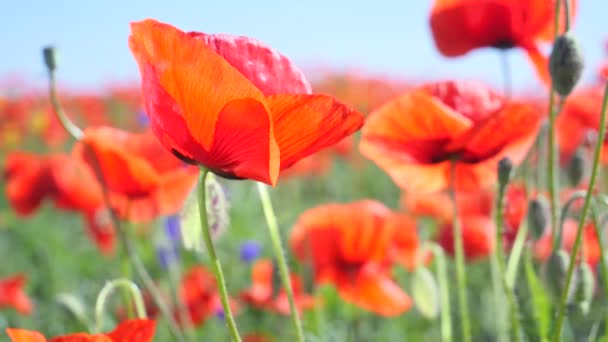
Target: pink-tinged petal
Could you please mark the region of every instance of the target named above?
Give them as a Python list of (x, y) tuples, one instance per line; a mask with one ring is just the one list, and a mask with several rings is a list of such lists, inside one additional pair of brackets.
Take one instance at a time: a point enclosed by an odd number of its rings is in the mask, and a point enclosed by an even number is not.
[(204, 41), (207, 45), (248, 79), (267, 96), (279, 94), (310, 94), (312, 89), (303, 72), (288, 58), (264, 43), (253, 38), (223, 34), (208, 34), (196, 32), (192, 32), (188, 35)]

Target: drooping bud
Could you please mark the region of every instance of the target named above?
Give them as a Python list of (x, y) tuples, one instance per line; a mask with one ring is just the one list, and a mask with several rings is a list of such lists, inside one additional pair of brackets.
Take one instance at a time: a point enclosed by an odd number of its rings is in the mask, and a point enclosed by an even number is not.
[(548, 215), (548, 206), (547, 202), (543, 197), (539, 196), (534, 198), (529, 201), (527, 213), (527, 218), (529, 230), (531, 235), (534, 240), (540, 239), (544, 234), (548, 221), (547, 217)]
[(568, 32), (556, 38), (549, 59), (549, 70), (551, 77), (553, 87), (558, 94), (564, 97), (569, 95), (581, 77), (584, 64), (583, 57), (576, 38), (569, 32)]
[(48, 46), (43, 48), (43, 53), (44, 61), (46, 66), (49, 71), (55, 71), (56, 69), (56, 59), (55, 50), (53, 46)]
[(569, 164), (567, 172), (569, 181), (571, 186), (575, 187), (579, 185), (583, 178), (585, 174), (585, 154), (583, 149), (579, 148), (575, 152), (572, 157)]
[(428, 319), (435, 319), (439, 313), (440, 303), (438, 293), (439, 295), (439, 290), (432, 272), (425, 267), (419, 266), (414, 273), (412, 281), (412, 297), (416, 306), (416, 307), (421, 314)]
[(595, 278), (592, 270), (588, 263), (584, 262), (577, 266), (576, 271), (576, 285), (575, 300), (582, 312), (585, 316), (589, 311), (590, 306), (595, 286)]
[[(565, 288), (565, 283), (568, 265), (570, 261), (570, 257), (566, 251), (560, 249), (556, 252), (552, 253), (547, 262), (545, 268), (545, 279), (547, 286), (554, 298), (560, 298)], [(576, 280), (571, 285), (568, 297), (570, 302), (575, 287)]]
[(510, 179), (513, 167), (513, 164), (510, 158), (506, 157), (501, 159), (498, 163), (498, 178), (499, 188), (504, 189), (508, 183)]

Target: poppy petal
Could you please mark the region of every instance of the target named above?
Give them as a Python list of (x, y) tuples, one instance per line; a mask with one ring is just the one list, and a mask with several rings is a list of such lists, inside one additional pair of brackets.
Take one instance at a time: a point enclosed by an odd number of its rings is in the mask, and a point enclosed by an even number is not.
[(412, 300), (385, 272), (380, 266), (374, 263), (369, 263), (364, 266), (357, 276), (354, 282), (351, 286), (340, 286), (338, 290), (343, 299), (383, 316), (396, 316), (405, 312), (411, 308), (412, 304)]
[(47, 342), (46, 338), (40, 333), (36, 331), (31, 331), (20, 329), (16, 329), (7, 328), (6, 332), (10, 337), (12, 342)]
[(363, 126), (364, 117), (361, 113), (339, 102), (332, 97), (324, 95), (290, 95), (277, 95), (268, 97), (268, 101), (274, 123), (274, 135), (280, 150), (281, 169), (285, 169), (301, 159), (329, 146), (337, 143)]
[(108, 337), (104, 335), (91, 335), (84, 333), (78, 333), (74, 334), (69, 335), (52, 338), (49, 342), (115, 342)]
[(261, 41), (248, 37), (223, 34), (206, 34), (192, 31), (189, 35), (205, 42), (207, 46), (221, 56), (267, 96), (279, 94), (310, 94), (312, 89), (303, 72), (289, 59)]
[(132, 342), (130, 341), (147, 342), (152, 341), (155, 332), (156, 322), (152, 320), (140, 319), (125, 321), (119, 324), (114, 331), (105, 334), (110, 338), (112, 342)]
[[(170, 25), (149, 19), (131, 24), (132, 33), (129, 40), (130, 47), (138, 62), (142, 75), (151, 71), (155, 73), (159, 84), (179, 108), (178, 112), (182, 116), (191, 135), (207, 150), (211, 149), (215, 139), (216, 122), (221, 111), (232, 101), (240, 99), (254, 99), (261, 104), (265, 103), (264, 96), (259, 89), (236, 69), (203, 42)], [(161, 120), (164, 113), (153, 110), (157, 99), (144, 91), (144, 101), (147, 105), (147, 112), (152, 121)], [(142, 77), (142, 84), (150, 80), (146, 77)]]

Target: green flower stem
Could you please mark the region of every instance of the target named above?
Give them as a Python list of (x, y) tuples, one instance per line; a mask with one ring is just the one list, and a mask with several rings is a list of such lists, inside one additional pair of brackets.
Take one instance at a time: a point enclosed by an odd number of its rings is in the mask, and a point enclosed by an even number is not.
[(556, 325), (553, 334), (553, 341), (557, 342), (561, 340), (562, 328), (567, 304), (568, 294), (577, 257), (580, 247), (582, 239), (582, 233), (587, 215), (590, 207), (594, 187), (598, 174), (600, 160), (606, 128), (606, 113), (608, 98), (608, 84), (605, 88), (600, 117), (599, 130), (594, 155), (592, 170), (582, 211), (580, 217), (574, 245), (571, 252), (571, 256), (565, 282), (565, 286), (561, 298), (559, 306)]
[(49, 96), (51, 103), (53, 109), (56, 115), (64, 129), (76, 140), (80, 140), (82, 138), (83, 134), (82, 130), (73, 123), (68, 117), (60, 103), (57, 94), (56, 86), (55, 73), (53, 69), (47, 69), (49, 78)]
[(101, 332), (102, 328), (104, 307), (108, 297), (117, 287), (120, 287), (130, 294), (133, 300), (138, 318), (143, 319), (147, 318), (145, 307), (142, 295), (136, 284), (125, 278), (116, 279), (107, 283), (102, 289), (98, 295), (95, 306), (96, 328), (96, 332)]
[(449, 192), (451, 201), (453, 206), (453, 219), (452, 224), (454, 244), (458, 293), (458, 297), (460, 309), (460, 314), (463, 342), (471, 342), (471, 328), (468, 304), (466, 282), (466, 268), (464, 256), (464, 250), (461, 224), (458, 212), (458, 207), (456, 198), (455, 179), (456, 162), (454, 159), (451, 163), (451, 170), (450, 174), (451, 184)]
[(203, 168), (201, 168), (198, 187), (198, 201), (200, 221), (203, 233), (203, 239), (213, 267), (213, 271), (217, 280), (220, 293), (220, 297), (224, 312), (225, 320), (227, 325), (233, 342), (240, 342), (241, 340), (230, 305), (226, 284), (221, 264), (216, 252), (211, 235), (207, 214), (206, 197), (206, 179), (209, 171)]
[(507, 267), (505, 275), (507, 286), (514, 288), (516, 278), (523, 250), (524, 250), (528, 228), (527, 220), (523, 220), (520, 224), (507, 264)]
[(297, 308), (295, 304), (294, 296), (289, 271), (288, 265), (286, 261), (284, 249), (282, 245), (277, 219), (274, 212), (270, 196), (267, 189), (267, 186), (258, 182), (257, 186), (260, 198), (263, 208), (274, 251), (277, 261), (281, 279), (287, 295), (290, 308), (291, 319), (297, 334), (297, 341), (302, 342), (304, 341), (304, 337), (302, 325)]
[(512, 288), (507, 281), (505, 270), (505, 257), (503, 247), (502, 239), (504, 228), (503, 212), (504, 208), (504, 195), (506, 184), (500, 186), (498, 194), (496, 212), (495, 258), (498, 268), (498, 273), (501, 280), (502, 289), (509, 305), (510, 317), (511, 340), (515, 341), (519, 341), (520, 337), (519, 311), (516, 299)]
[(431, 247), (433, 252), (436, 265), (437, 279), (438, 277), (440, 295), (441, 325), (441, 338), (443, 342), (451, 342), (453, 338), (451, 314), (449, 295), (449, 287), (446, 262), (445, 253), (438, 245), (434, 244)]
[[(597, 207), (593, 205), (592, 210), (592, 217), (596, 234), (597, 239), (600, 246), (600, 266), (602, 270), (602, 275), (604, 279), (599, 281), (603, 286), (604, 295), (608, 295), (608, 262), (606, 259), (605, 249), (606, 245), (601, 228), (603, 225), (600, 219)], [(608, 341), (608, 329), (605, 329), (604, 334), (603, 340)], [(605, 319), (605, 327), (608, 327), (608, 314)]]

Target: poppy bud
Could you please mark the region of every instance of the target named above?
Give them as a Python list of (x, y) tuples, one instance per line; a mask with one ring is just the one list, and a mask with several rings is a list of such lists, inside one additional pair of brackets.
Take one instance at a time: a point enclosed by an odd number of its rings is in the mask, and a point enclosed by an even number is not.
[(571, 186), (576, 187), (581, 181), (585, 173), (585, 158), (584, 151), (579, 148), (575, 152), (570, 161), (567, 172), (569, 181)]
[(506, 157), (501, 159), (498, 163), (498, 178), (499, 188), (504, 189), (508, 183), (509, 182), (513, 167), (513, 164), (510, 158)]
[(549, 70), (553, 86), (556, 92), (563, 97), (568, 96), (576, 84), (580, 79), (584, 65), (583, 57), (576, 39), (571, 33), (568, 32), (556, 38), (549, 59)]
[(581, 309), (583, 314), (588, 314), (589, 308), (593, 294), (595, 285), (595, 281), (593, 272), (590, 266), (586, 262), (582, 262), (576, 269), (576, 286), (575, 299)]
[[(552, 253), (547, 262), (545, 270), (545, 279), (551, 294), (556, 298), (560, 298), (565, 287), (565, 280), (570, 259), (570, 257), (566, 251), (560, 249), (556, 252)], [(568, 298), (572, 297), (574, 286), (571, 286)], [(575, 281), (570, 284), (576, 284), (576, 279)]]
[(43, 48), (43, 53), (44, 61), (46, 66), (49, 71), (54, 71), (56, 68), (56, 58), (55, 51), (54, 47), (50, 46), (46, 46), (48, 47)]
[(414, 273), (412, 281), (412, 297), (419, 312), (428, 319), (434, 319), (438, 316), (440, 306), (438, 293), (440, 292), (432, 272), (425, 267), (419, 266)]
[(531, 235), (534, 240), (538, 240), (544, 235), (545, 229), (547, 225), (547, 208), (548, 206), (546, 200), (542, 197), (537, 197), (529, 201), (527, 213), (527, 218), (530, 231)]

